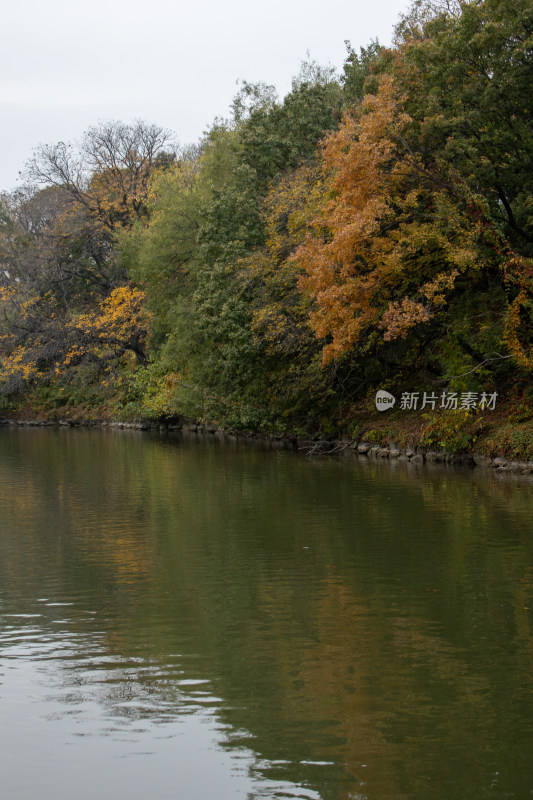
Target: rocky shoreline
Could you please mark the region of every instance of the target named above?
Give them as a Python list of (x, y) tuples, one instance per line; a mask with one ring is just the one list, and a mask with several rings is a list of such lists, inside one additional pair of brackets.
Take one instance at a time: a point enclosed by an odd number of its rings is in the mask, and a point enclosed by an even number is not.
[(60, 427), (64, 428), (91, 427), (129, 429), (143, 431), (179, 431), (189, 433), (215, 435), (233, 440), (268, 442), (277, 447), (298, 451), (310, 456), (339, 455), (356, 457), (376, 461), (386, 459), (392, 461), (415, 464), (434, 464), (457, 465), (489, 469), (498, 473), (512, 473), (533, 478), (533, 461), (513, 461), (501, 456), (490, 457), (474, 452), (455, 453), (414, 447), (401, 448), (392, 442), (383, 447), (364, 439), (311, 439), (289, 434), (273, 435), (258, 433), (239, 433), (218, 428), (212, 425), (200, 423), (187, 419), (164, 422), (151, 420), (117, 421), (81, 421), (70, 419), (56, 421), (52, 420), (0, 418), (0, 425), (20, 427)]

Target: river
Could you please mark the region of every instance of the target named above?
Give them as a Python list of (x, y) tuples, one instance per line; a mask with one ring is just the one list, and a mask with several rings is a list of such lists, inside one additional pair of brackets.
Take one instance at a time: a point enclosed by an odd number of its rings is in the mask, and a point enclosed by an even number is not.
[(471, 800), (533, 797), (533, 483), (499, 478), (488, 471), (315, 458), (247, 443), (220, 441), (216, 438), (111, 430), (9, 428), (0, 429), (0, 783), (5, 800), (93, 800), (97, 798), (208, 800), (303, 798), (310, 800)]

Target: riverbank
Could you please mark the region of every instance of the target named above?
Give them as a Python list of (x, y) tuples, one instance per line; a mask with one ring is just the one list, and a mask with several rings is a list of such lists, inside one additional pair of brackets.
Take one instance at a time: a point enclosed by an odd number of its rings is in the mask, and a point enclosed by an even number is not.
[[(396, 441), (391, 435), (395, 429), (389, 425), (380, 427), (367, 427), (361, 435), (348, 438), (311, 437), (288, 433), (275, 435), (259, 432), (231, 431), (185, 418), (177, 418), (170, 420), (139, 419), (128, 421), (69, 418), (60, 420), (0, 418), (0, 425), (19, 427), (60, 427), (64, 428), (87, 427), (111, 428), (158, 432), (180, 431), (200, 435), (212, 435), (233, 440), (269, 442), (278, 447), (299, 452), (308, 456), (340, 456), (379, 461), (386, 460), (415, 464), (434, 464), (457, 465), (488, 469), (501, 473), (511, 473), (533, 478), (533, 459), (519, 459), (506, 457), (505, 453), (487, 453), (487, 438), (482, 442), (479, 450), (454, 450), (424, 446), (420, 437), (417, 443), (412, 420), (409, 428), (396, 427)], [(405, 444), (405, 440), (411, 440), (413, 444)]]

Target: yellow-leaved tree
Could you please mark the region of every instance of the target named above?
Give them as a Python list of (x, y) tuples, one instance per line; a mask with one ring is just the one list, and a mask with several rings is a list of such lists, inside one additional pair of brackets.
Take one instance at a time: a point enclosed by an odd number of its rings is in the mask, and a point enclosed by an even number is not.
[[(83, 364), (95, 364), (101, 373), (116, 365), (125, 353), (132, 353), (140, 364), (146, 364), (146, 343), (150, 322), (150, 315), (145, 308), (143, 292), (129, 285), (115, 288), (107, 298), (97, 300), (83, 312), (72, 312), (68, 319), (59, 313), (56, 299), (50, 293), (44, 297), (33, 296), (23, 301), (13, 289), (1, 289), (0, 294), (0, 309), (6, 321), (0, 332), (0, 383), (6, 393), (20, 392), (24, 384), (66, 375)], [(32, 327), (32, 337), (27, 336), (28, 326)]]
[(471, 281), (485, 266), (479, 244), (483, 241), (483, 218), (469, 207), (460, 184), (436, 164), (426, 164), (422, 156), (412, 151), (406, 138), (411, 119), (402, 110), (402, 96), (398, 93), (392, 75), (382, 77), (377, 94), (366, 96), (358, 113), (347, 115), (338, 129), (327, 137), (322, 148), (324, 192), (322, 206), (312, 221), (306, 238), (292, 258), (305, 271), (299, 286), (315, 301), (310, 320), (316, 334), (323, 342), (323, 364), (343, 356), (367, 335), (378, 333), (385, 342), (404, 337), (415, 327), (430, 322), (443, 307), (458, 281)]

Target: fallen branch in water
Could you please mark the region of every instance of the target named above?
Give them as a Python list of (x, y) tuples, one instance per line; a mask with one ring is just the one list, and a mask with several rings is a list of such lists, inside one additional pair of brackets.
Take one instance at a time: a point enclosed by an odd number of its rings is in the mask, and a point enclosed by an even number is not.
[[(314, 445), (299, 447), (298, 449), (302, 451), (307, 451), (306, 454), (310, 456), (315, 455), (328, 455), (345, 450), (351, 443), (350, 441), (346, 442), (340, 441), (331, 443), (323, 441), (317, 441)], [(329, 449), (325, 449), (329, 447)]]

